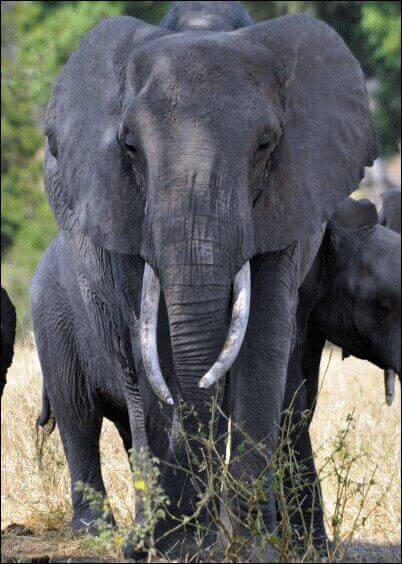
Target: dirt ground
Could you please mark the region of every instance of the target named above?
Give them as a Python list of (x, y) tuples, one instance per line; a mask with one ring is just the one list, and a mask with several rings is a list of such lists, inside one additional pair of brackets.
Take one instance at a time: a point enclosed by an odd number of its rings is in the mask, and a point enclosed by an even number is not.
[[(34, 562), (41, 564), (48, 562), (122, 562), (121, 556), (112, 554), (106, 558), (104, 553), (96, 555), (93, 549), (89, 550), (79, 539), (75, 539), (68, 530), (35, 532), (29, 530), (24, 532), (16, 532), (14, 528), (2, 530), (2, 557), (1, 562), (9, 563), (26, 562)], [(346, 562), (356, 562), (397, 563), (401, 561), (401, 547), (397, 544), (386, 545), (352, 542), (346, 554)]]

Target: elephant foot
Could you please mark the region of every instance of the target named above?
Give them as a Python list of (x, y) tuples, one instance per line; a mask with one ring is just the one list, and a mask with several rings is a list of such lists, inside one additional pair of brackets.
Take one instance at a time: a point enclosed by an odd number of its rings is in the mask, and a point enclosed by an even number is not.
[(299, 545), (298, 549), (295, 550), (292, 556), (296, 556), (300, 555), (303, 561), (316, 561), (323, 562), (328, 561), (332, 552), (331, 546), (331, 542), (327, 539), (320, 538), (322, 539), (314, 539), (307, 547), (306, 545), (302, 547)]
[(88, 508), (74, 515), (71, 521), (71, 528), (78, 533), (90, 534), (95, 536), (99, 535), (103, 528), (107, 528), (112, 529), (116, 528), (116, 523), (113, 515), (110, 511), (106, 516), (104, 512), (94, 511)]
[(327, 559), (332, 549), (332, 544), (325, 532), (314, 531), (313, 537), (307, 538), (301, 535), (294, 536), (291, 543), (290, 547), (291, 556), (311, 560), (319, 560), (319, 561)]
[(219, 561), (216, 557), (218, 550), (216, 529), (212, 530), (204, 531), (200, 528), (192, 528), (188, 527), (185, 531), (176, 531), (172, 534), (168, 534), (157, 543), (157, 552), (169, 561), (187, 562), (188, 561), (194, 562), (203, 561)]
[(180, 534), (175, 533), (168, 536), (158, 543), (158, 550), (161, 556), (168, 561), (184, 562), (189, 560), (192, 561), (200, 561), (200, 545), (195, 540), (194, 535), (182, 533)]
[(139, 562), (146, 562), (148, 559), (148, 552), (144, 550), (137, 549), (135, 545), (129, 541), (128, 541), (123, 544), (121, 552), (123, 558), (128, 561)]
[(251, 562), (256, 563), (275, 562), (279, 561), (280, 552), (277, 549), (267, 542), (257, 538), (247, 538), (238, 536), (230, 546), (225, 547), (225, 551), (223, 555), (226, 561), (241, 562)]

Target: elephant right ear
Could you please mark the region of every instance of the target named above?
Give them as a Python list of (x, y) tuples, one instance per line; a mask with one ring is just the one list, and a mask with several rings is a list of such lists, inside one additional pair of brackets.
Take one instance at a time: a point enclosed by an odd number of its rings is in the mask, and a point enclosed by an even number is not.
[(125, 89), (126, 66), (131, 53), (146, 42), (169, 32), (160, 28), (146, 24), (131, 17), (113, 17), (103, 21), (85, 36), (62, 70), (57, 80), (46, 115), (45, 132), (47, 138), (44, 170), (45, 190), (59, 226), (69, 231), (77, 230), (88, 237), (92, 243), (103, 248), (121, 253), (138, 254), (141, 242), (144, 205), (132, 170), (122, 152), (117, 139), (117, 134)]

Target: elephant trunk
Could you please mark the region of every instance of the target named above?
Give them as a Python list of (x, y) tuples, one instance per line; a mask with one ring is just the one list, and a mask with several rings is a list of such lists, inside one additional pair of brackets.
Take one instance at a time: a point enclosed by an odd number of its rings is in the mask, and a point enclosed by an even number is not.
[(245, 182), (236, 190), (236, 181), (232, 178), (214, 177), (212, 164), (208, 170), (199, 171), (196, 175), (188, 175), (186, 180), (176, 173), (171, 177), (155, 178), (148, 195), (142, 247), (142, 255), (146, 263), (142, 299), (142, 335), (141, 339), (145, 368), (149, 379), (159, 397), (164, 401), (171, 403), (172, 398), (161, 373), (156, 350), (156, 321), (158, 292), (163, 292), (168, 315), (173, 363), (179, 392), (182, 396), (198, 403), (198, 399), (210, 395), (201, 389), (210, 387), (229, 370), (239, 351), (247, 327), (250, 289), (249, 259), (254, 252), (250, 210), (238, 204), (238, 194), (245, 190)]
[[(228, 321), (230, 310), (230, 285), (226, 280), (222, 280), (221, 273), (215, 272), (209, 268), (209, 274), (201, 276), (201, 282), (195, 285), (181, 282), (177, 273), (171, 278), (177, 278), (168, 286), (164, 285), (164, 295), (168, 314), (173, 361), (180, 394), (183, 399), (201, 408), (200, 403), (205, 395), (199, 390), (198, 385), (201, 378), (213, 365), (221, 352), (228, 330)], [(200, 276), (199, 266), (190, 266), (187, 275), (194, 279)]]
[[(233, 302), (231, 323), (227, 331), (227, 320), (229, 293), (230, 287), (223, 281), (219, 282), (219, 271), (214, 283), (201, 283), (197, 287), (174, 283), (165, 289), (165, 298), (169, 315), (173, 357), (177, 374), (180, 374), (182, 393), (184, 397), (192, 397), (195, 378), (203, 376), (199, 383), (199, 388), (208, 388), (219, 380), (229, 369), (237, 355), (245, 335), (248, 319), (250, 296), (250, 269), (248, 261), (240, 270), (235, 279), (233, 289)], [(167, 386), (160, 368), (156, 344), (157, 340), (157, 316), (160, 293), (160, 282), (150, 266), (145, 264), (142, 298), (142, 325), (141, 340), (145, 370), (152, 386), (159, 398), (169, 404), (173, 404), (173, 399)], [(200, 274), (196, 272), (200, 267), (190, 267), (191, 279), (199, 278)], [(189, 387), (190, 393), (186, 392)]]
[[(193, 513), (197, 498), (197, 488), (190, 477), (188, 445), (198, 458), (203, 444), (199, 439), (200, 429), (213, 429), (214, 434), (219, 432), (219, 416), (211, 420), (211, 397), (216, 394), (217, 403), (221, 404), (222, 394), (208, 388), (229, 369), (240, 348), (248, 318), (248, 298), (250, 293), (249, 260), (254, 253), (254, 241), (250, 213), (245, 205), (240, 207), (234, 179), (215, 178), (208, 171), (162, 181), (155, 178), (148, 192), (141, 253), (145, 263), (142, 299), (142, 329), (141, 343), (146, 372), (158, 396), (165, 401), (173, 401), (160, 368), (156, 346), (156, 336), (159, 293), (163, 293), (168, 318), (176, 394), (184, 403), (173, 410), (170, 443), (162, 478), (164, 490), (171, 499), (180, 499), (180, 507), (172, 505), (169, 511), (176, 516)], [(205, 470), (200, 470), (199, 477), (203, 481)], [(209, 374), (208, 378), (199, 386), (202, 377)]]

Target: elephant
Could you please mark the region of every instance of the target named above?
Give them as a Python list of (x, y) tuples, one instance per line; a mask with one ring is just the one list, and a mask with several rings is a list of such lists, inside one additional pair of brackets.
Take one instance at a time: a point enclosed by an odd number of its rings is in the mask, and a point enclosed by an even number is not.
[(339, 206), (328, 223), (323, 241), (313, 264), (300, 289), (300, 298), (297, 315), (297, 341), (290, 360), (284, 404), (283, 423), (291, 417), (290, 443), (300, 467), (306, 466), (305, 480), (300, 493), (302, 511), (294, 514), (294, 528), (300, 536), (311, 535), (317, 542), (326, 543), (326, 538), (320, 488), (314, 463), (309, 428), (314, 412), (318, 389), (320, 362), (326, 339), (343, 349), (343, 357), (350, 355), (365, 359), (384, 369), (386, 402), (390, 406), (394, 393), (395, 373), (401, 374), (401, 236), (380, 224), (375, 205), (368, 200), (355, 200), (347, 197)]
[[(43, 377), (44, 392), (60, 430), (71, 477), (74, 530), (88, 527), (97, 516), (73, 485), (79, 480), (104, 493), (99, 456), (99, 435), (103, 416), (114, 422), (127, 449), (147, 449), (161, 460), (161, 486), (171, 501), (168, 516), (157, 527), (158, 548), (165, 552), (174, 542), (168, 534), (184, 516), (193, 515), (199, 499), (196, 485), (188, 476), (189, 464), (182, 436), (177, 430), (182, 425), (195, 456), (204, 454), (196, 437), (211, 419), (210, 401), (215, 397), (223, 412), (271, 457), (276, 447), (289, 358), (294, 343), (298, 291), (320, 246), (324, 225), (340, 201), (350, 194), (378, 153), (362, 69), (340, 37), (328, 25), (305, 14), (287, 16), (256, 24), (239, 2), (177, 2), (157, 27), (127, 16), (105, 19), (83, 38), (56, 80), (45, 118), (44, 187), (60, 231), (40, 261), (31, 284), (31, 313)], [(266, 458), (254, 450), (232, 460), (231, 471), (235, 478), (250, 481), (266, 469)], [(256, 508), (270, 531), (277, 530), (275, 495), (271, 486), (273, 476), (271, 467), (267, 468), (263, 496)], [(238, 529), (249, 509), (243, 500), (232, 501)], [(194, 533), (188, 526), (179, 538), (190, 547), (194, 541)], [(223, 415), (212, 424), (217, 439), (226, 427)], [(199, 524), (209, 527), (207, 504), (199, 513)], [(243, 441), (243, 435), (233, 432), (233, 450)], [(199, 469), (197, 480), (205, 481), (205, 470)]]
[(401, 192), (399, 188), (391, 188), (381, 194), (382, 206), (380, 211), (379, 222), (386, 227), (400, 234), (401, 234)]
[(1, 285), (1, 357), (0, 380), (0, 396), (1, 398), (6, 382), (6, 375), (9, 368), (11, 366), (14, 354), (14, 346), (16, 331), (16, 310), (8, 295), (6, 290)]

